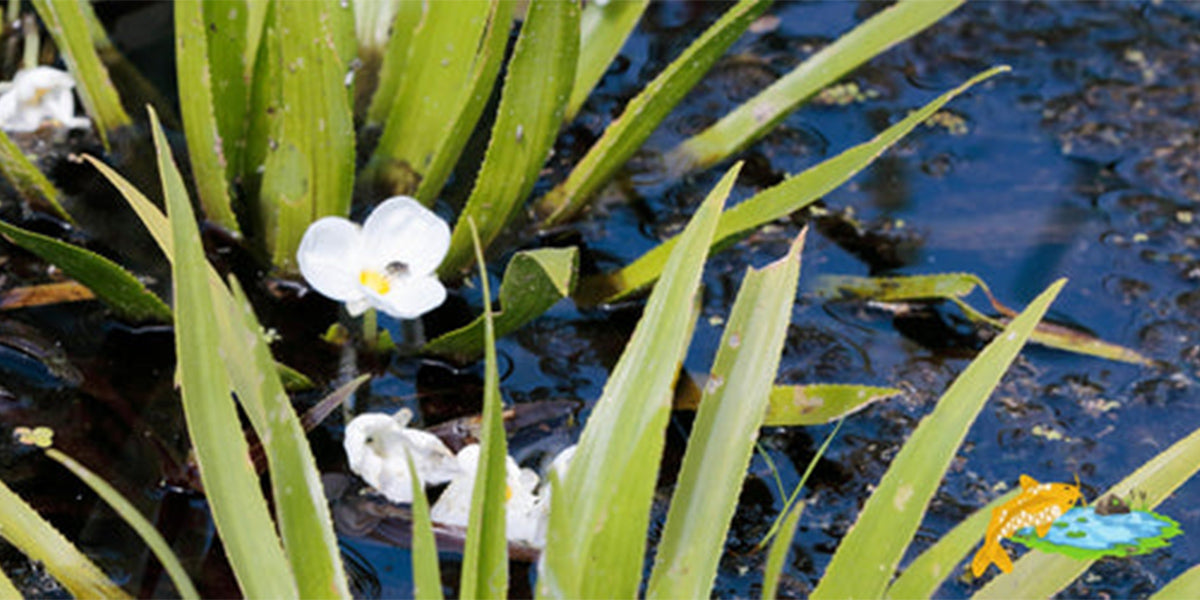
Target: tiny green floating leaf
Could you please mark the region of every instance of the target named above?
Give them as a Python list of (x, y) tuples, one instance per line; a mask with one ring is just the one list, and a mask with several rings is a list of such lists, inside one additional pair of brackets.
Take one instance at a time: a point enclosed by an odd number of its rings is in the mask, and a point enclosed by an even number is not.
[[(500, 287), (499, 298), (502, 309), (493, 316), (497, 337), (502, 337), (535, 319), (563, 298), (568, 297), (573, 289), (578, 260), (578, 250), (572, 247), (563, 249), (549, 248), (519, 252), (514, 255), (505, 271)], [(447, 333), (429, 342), (424, 348), (424, 352), (447, 357), (464, 363), (483, 354), (485, 321), (482, 315), (466, 326)]]

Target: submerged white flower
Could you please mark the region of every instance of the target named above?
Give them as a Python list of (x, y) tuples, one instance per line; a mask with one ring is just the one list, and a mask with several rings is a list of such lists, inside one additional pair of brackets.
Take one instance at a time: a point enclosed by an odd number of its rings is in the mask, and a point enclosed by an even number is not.
[(297, 253), (297, 260), (302, 275), (315, 290), (328, 297), (345, 303), (348, 312), (355, 317), (371, 306), (397, 318), (413, 319), (441, 305), (447, 295), (435, 272), (450, 247), (450, 230), (445, 221), (410, 197), (396, 196), (379, 204), (361, 226), (339, 217), (325, 217), (314, 222), (305, 233)]
[(394, 415), (378, 413), (364, 413), (354, 418), (346, 427), (344, 445), (350, 469), (391, 501), (398, 503), (410, 503), (412, 499), (411, 476), (405, 454), (406, 447), (411, 456), (419, 479), (425, 485), (449, 482), (460, 474), (459, 463), (455, 456), (438, 437), (428, 432), (407, 427), (412, 417), (411, 411), (402, 409)]
[[(539, 479), (536, 473), (529, 469), (521, 469), (511, 456), (506, 456), (506, 500), (505, 504), (506, 526), (506, 536), (508, 540), (537, 546), (539, 514), (535, 492)], [(466, 527), (469, 519), (472, 493), (479, 462), (480, 448), (476, 443), (459, 450), (457, 457), (460, 473), (449, 484), (432, 508), (430, 514), (433, 521), (447, 525)]]
[(73, 93), (75, 82), (68, 73), (49, 67), (40, 66), (30, 69), (24, 69), (17, 72), (12, 82), (7, 84), (7, 88), (0, 96), (0, 129), (11, 132), (33, 132), (45, 123), (56, 124), (63, 127), (74, 128), (89, 127), (90, 121), (86, 118), (75, 116), (75, 103)]

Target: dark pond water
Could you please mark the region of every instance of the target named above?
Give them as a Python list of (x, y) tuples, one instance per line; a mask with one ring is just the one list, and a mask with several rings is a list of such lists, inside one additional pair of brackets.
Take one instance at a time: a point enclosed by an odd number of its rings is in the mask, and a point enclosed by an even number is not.
[[(857, 103), (807, 106), (743, 155), (749, 163), (730, 200), (734, 202), (864, 140), (941, 92), (994, 63), (1014, 68), (951, 103), (943, 126), (923, 126), (847, 185), (825, 197), (824, 207), (835, 213), (852, 210), (859, 228), (831, 219), (815, 220), (778, 381), (790, 383), (849, 382), (901, 387), (907, 393), (850, 418), (816, 471), (780, 593), (801, 597), (811, 591), (870, 491), (906, 437), (981, 343), (944, 308), (931, 318), (898, 320), (863, 307), (826, 304), (809, 290), (819, 274), (909, 274), (963, 271), (979, 274), (1004, 303), (1020, 307), (1059, 276), (1071, 278), (1051, 314), (1163, 362), (1161, 369), (1131, 366), (1034, 347), (1024, 353), (977, 420), (933, 504), (907, 560), (1023, 475), (1063, 482), (1078, 474), (1090, 499), (1200, 424), (1196, 379), (1200, 370), (1200, 187), (1195, 163), (1200, 155), (1200, 9), (1183, 3), (1058, 3), (976, 2), (849, 76), (866, 97)], [(56, 445), (100, 471), (157, 521), (209, 596), (234, 594), (201, 499), (172, 483), (186, 446), (177, 402), (171, 390), (171, 336), (166, 329), (133, 329), (107, 319), (97, 305), (74, 305), (1, 314), (0, 336), (36, 341), (42, 361), (0, 345), (0, 413), (4, 427), (48, 423), (57, 429)], [(777, 4), (778, 27), (747, 36), (669, 119), (614, 187), (602, 211), (537, 243), (586, 245), (585, 262), (603, 267), (624, 264), (681, 228), (723, 168), (673, 182), (660, 177), (659, 153), (697, 131), (880, 7), (872, 3)], [(537, 322), (501, 341), (504, 397), (513, 404), (578, 401), (584, 420), (638, 315), (637, 306), (608, 312), (581, 312), (565, 301)], [(14, 447), (1, 435), (0, 475), (136, 594), (159, 595), (170, 589), (140, 543), (93, 495), (37, 452)], [(562, 177), (630, 97), (724, 9), (716, 3), (657, 3), (557, 149), (543, 187)], [(418, 408), (427, 426), (478, 410), (479, 367), (460, 370), (413, 357), (382, 363), (363, 358), (358, 367), (378, 374), (356, 400), (355, 411)], [(1168, 548), (1134, 559), (1104, 560), (1063, 593), (1072, 597), (1143, 597), (1200, 560), (1200, 487), (1191, 481), (1158, 508), (1186, 532)], [(744, 269), (778, 258), (809, 216), (799, 215), (765, 229), (710, 260), (705, 277), (704, 308), (685, 368), (705, 373)], [(325, 384), (338, 378), (338, 350), (317, 340), (339, 307), (281, 286), (259, 286), (260, 312), (283, 336), (279, 355)], [(754, 458), (714, 592), (718, 596), (757, 596), (764, 556), (751, 550), (783, 505), (768, 464)], [(363, 595), (387, 597), (408, 595), (409, 554), (375, 536), (347, 534), (342, 539)], [(830, 427), (766, 430), (763, 440), (789, 492)], [(530, 466), (578, 436), (579, 425), (513, 438), (513, 452)], [(336, 416), (312, 435), (323, 472), (345, 473)], [(466, 288), (426, 321), (432, 332), (479, 310), (478, 291)], [(43, 575), (6, 547), (0, 562), (31, 591), (54, 592)], [(46, 280), (45, 268), (9, 248), (4, 273), (10, 283)], [(682, 414), (671, 422), (669, 453), (677, 456), (690, 421)], [(968, 596), (977, 584), (952, 578), (940, 595)], [(532, 568), (514, 570), (514, 594), (528, 593)], [(144, 44), (130, 52), (152, 66), (164, 53)], [(67, 168), (78, 192), (104, 188)], [(92, 191), (84, 200), (103, 211), (117, 200)], [(457, 580), (456, 557), (443, 555), (446, 582)], [(661, 520), (671, 486), (666, 475), (656, 505)], [(97, 241), (97, 246), (128, 254), (122, 243)], [(78, 372), (44, 367), (66, 358)], [(155, 262), (145, 255), (133, 258), (153, 274)]]

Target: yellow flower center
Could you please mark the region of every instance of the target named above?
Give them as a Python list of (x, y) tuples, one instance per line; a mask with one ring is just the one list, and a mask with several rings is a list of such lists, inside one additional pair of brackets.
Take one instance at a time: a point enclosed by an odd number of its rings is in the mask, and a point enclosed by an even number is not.
[(505, 498), (506, 503), (512, 499), (513, 493), (511, 486), (506, 485), (506, 500)]
[(371, 290), (380, 295), (386, 295), (390, 289), (390, 285), (387, 277), (380, 272), (368, 269), (365, 269), (360, 272), (360, 283)]

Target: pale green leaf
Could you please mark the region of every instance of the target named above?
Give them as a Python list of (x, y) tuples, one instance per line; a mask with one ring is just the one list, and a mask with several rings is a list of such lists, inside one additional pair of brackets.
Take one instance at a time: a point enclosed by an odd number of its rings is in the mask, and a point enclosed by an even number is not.
[[(433, 532), (429, 504), (420, 477), (410, 477), (412, 492), (411, 554), (414, 588), (413, 598), (439, 600), (443, 598), (436, 540)], [(409, 473), (417, 473), (409, 448), (405, 444), (404, 449)]]
[(281, 546), (254, 470), (231, 393), (232, 385), (221, 354), (219, 328), (212, 318), (222, 307), (216, 305), (209, 270), (185, 188), (152, 108), (150, 116), (171, 229), (172, 271), (176, 303), (175, 317), (176, 349), (181, 393), (189, 436), (217, 530), (242, 591), (248, 597), (288, 598), (297, 596), (295, 579)]
[(911, 598), (933, 598), (942, 584), (949, 578), (956, 575), (958, 567), (982, 539), (992, 518), (992, 510), (1017, 496), (1021, 490), (1014, 489), (994, 500), (957, 525), (910, 563), (888, 588), (886, 597), (901, 600)]
[(182, 598), (199, 598), (199, 594), (170, 546), (151, 522), (139, 512), (137, 508), (106, 481), (68, 455), (50, 447), (45, 454), (69, 470), (87, 485), (117, 513), (142, 539), (154, 554), (171, 579)]
[(764, 575), (761, 598), (766, 599), (778, 598), (778, 584), (786, 558), (793, 542), (796, 528), (805, 507), (805, 502), (797, 502), (787, 514), (783, 521), (778, 534), (772, 541), (764, 568)]
[(450, 248), (439, 269), (442, 278), (459, 277), (471, 262), (471, 237), (466, 224), (469, 217), (476, 223), (485, 250), (519, 210), (532, 188), (556, 138), (573, 81), (578, 49), (579, 6), (571, 0), (532, 0), (510, 61), (488, 149), (469, 198), (453, 231)]
[[(1147, 510), (1153, 510), (1200, 470), (1200, 429), (1196, 429), (1185, 438), (1177, 442), (1145, 463), (1133, 473), (1097, 497), (1137, 498), (1139, 506)], [(1015, 561), (1013, 572), (999, 575), (982, 588), (974, 598), (997, 598), (1052, 597), (1089, 569), (1094, 561), (1076, 559), (1064, 555), (1044, 553), (1034, 550)]]
[[(498, 61), (490, 61), (497, 49), (492, 36), (507, 31), (509, 21), (496, 22), (496, 18), (508, 18), (507, 10), (502, 10), (498, 0), (487, 2), (433, 2), (415, 5), (424, 9), (409, 42), (403, 35), (392, 43), (407, 41), (407, 54), (398, 73), (384, 73), (395, 80), (386, 82), (392, 89), (381, 88), (376, 94), (376, 102), (390, 102), (385, 125), (366, 177), (384, 180), (384, 188), (395, 194), (414, 195), (442, 151), (452, 149), (456, 154), (463, 146), (448, 138), (459, 119), (466, 118), (472, 127), (482, 111), (482, 103), (474, 102), (476, 95), (486, 98), (498, 72)], [(410, 13), (415, 8), (403, 8), (399, 17), (411, 19)], [(481, 86), (477, 92), (463, 93), (476, 85)], [(421, 197), (428, 205), (433, 197)], [(476, 81), (481, 75), (487, 75), (487, 79)]]
[(44, 235), (28, 231), (0, 220), (0, 233), (15, 244), (59, 268), (67, 275), (93, 291), (96, 296), (124, 318), (133, 321), (170, 321), (171, 309), (131, 274), (113, 261), (90, 251)]
[(568, 123), (572, 121), (623, 45), (636, 26), (648, 5), (650, 0), (616, 0), (605, 3), (590, 2), (585, 5), (581, 13), (580, 26), (580, 53), (573, 86), (564, 119)]
[(265, 168), (258, 202), (268, 250), (276, 267), (290, 273), (296, 270), (295, 252), (308, 225), (320, 217), (332, 215), (346, 217), (349, 213), (355, 165), (355, 138), (346, 80), (350, 59), (344, 56), (343, 45), (347, 35), (353, 40), (353, 22), (349, 7), (336, 0), (308, 0), (301, 2), (275, 2), (273, 8), (279, 51), (277, 70), (280, 80), (279, 115), (265, 159)]
[(939, 484), (975, 418), (1066, 281), (1060, 279), (1031, 302), (1029, 306), (977, 356), (941, 397), (932, 413), (922, 420), (901, 449), (859, 515), (857, 522), (843, 538), (812, 598), (881, 597), (916, 531)]
[[(482, 424), (480, 430), (480, 453), (471, 502), (460, 584), (460, 596), (464, 598), (506, 598), (508, 590), (508, 546), (506, 532), (507, 448), (500, 396), (494, 325), (489, 303), (484, 302), (485, 365)], [(491, 298), (482, 249), (473, 221), (468, 220), (484, 298)]]
[(61, 193), (4, 132), (0, 130), (0, 172), (20, 196), (33, 207), (50, 213), (73, 224), (72, 218), (61, 206), (59, 200)]
[[(394, 3), (390, 32), (377, 73), (377, 82), (366, 113), (365, 124), (369, 126), (379, 126), (384, 123), (396, 97), (396, 92), (400, 81), (406, 74), (405, 66), (413, 38), (414, 31), (424, 16), (426, 4), (422, 2), (399, 1)], [(370, 12), (380, 9), (386, 3), (369, 1), (356, 3), (356, 20), (360, 15), (360, 11)], [(372, 58), (367, 54), (377, 52), (378, 48), (360, 44), (360, 58), (365, 62), (364, 69), (369, 69)]]
[(0, 481), (0, 535), (32, 560), (40, 564), (73, 595), (78, 598), (130, 598), (123, 589), (116, 585), (89, 559), (49, 523), (43, 519), (26, 503), (4, 483)]
[[(518, 252), (511, 259), (505, 271), (500, 287), (499, 298), (501, 309), (493, 318), (497, 337), (502, 337), (535, 319), (559, 301), (570, 294), (573, 288), (578, 259), (578, 249), (572, 248), (548, 248)], [(483, 353), (485, 320), (482, 315), (466, 326), (444, 334), (426, 344), (424, 352), (447, 357), (462, 362), (468, 362)]]
[(1154, 594), (1150, 596), (1149, 600), (1188, 600), (1200, 597), (1200, 565), (1196, 565), (1166, 584)]
[(600, 138), (574, 168), (567, 178), (536, 203), (537, 211), (543, 218), (543, 227), (557, 224), (576, 214), (584, 205), (636, 151), (674, 107), (769, 4), (768, 0), (741, 0), (711, 26), (635, 97), (628, 103), (621, 116), (611, 123)]
[(712, 587), (729, 524), (735, 511), (747, 469), (777, 371), (796, 290), (805, 231), (798, 236), (787, 256), (759, 271), (748, 270), (730, 313), (689, 438), (646, 594), (647, 598), (695, 598), (707, 596)]
[(109, 136), (116, 130), (131, 124), (131, 120), (122, 106), (118, 95), (96, 51), (82, 4), (84, 0), (55, 1), (51, 0), (32, 0), (35, 9), (60, 50), (69, 70), (77, 83), (76, 89), (106, 149), (110, 149)]
[(741, 167), (740, 163), (731, 168), (709, 194), (685, 230), (664, 271), (664, 276), (648, 299), (645, 310), (589, 418), (564, 482), (554, 492), (556, 498), (569, 498), (570, 502), (552, 502), (547, 544), (539, 564), (537, 596), (558, 598), (635, 597), (641, 577), (649, 516), (670, 408), (673, 385), (690, 341), (697, 312), (684, 309), (694, 304), (707, 251), (723, 204)]
[[(976, 84), (1010, 68), (1002, 65), (978, 74), (956, 88), (945, 93), (887, 129), (868, 142), (856, 146), (730, 208), (722, 216), (713, 244), (724, 244), (765, 224), (788, 215), (809, 205), (846, 181), (955, 97)], [(621, 270), (584, 279), (577, 288), (576, 299), (583, 304), (592, 304), (624, 298), (640, 291), (657, 279), (677, 238), (672, 238), (652, 249)]]
[(23, 597), (6, 574), (0, 571), (0, 598), (17, 600), (23, 598)]
[(807, 426), (829, 423), (859, 411), (877, 401), (899, 395), (902, 391), (894, 388), (847, 384), (778, 385), (772, 389), (767, 414), (763, 422), (763, 426)]
[(962, 4), (964, 0), (907, 0), (879, 12), (809, 58), (776, 82), (705, 130), (682, 143), (668, 155), (667, 163), (676, 175), (708, 167), (729, 157), (769, 131), (801, 103), (863, 63), (930, 26)]
[[(232, 207), (228, 181), (230, 177), (229, 166), (240, 164), (240, 157), (227, 152), (226, 147), (241, 141), (220, 128), (217, 115), (232, 108), (231, 103), (216, 103), (213, 70), (227, 65), (210, 63), (208, 24), (205, 17), (205, 2), (187, 1), (173, 5), (175, 33), (176, 58), (181, 111), (196, 189), (206, 218), (236, 235), (240, 230)], [(237, 104), (235, 116), (245, 109), (245, 97)], [(239, 82), (243, 78), (240, 68), (235, 73)]]

